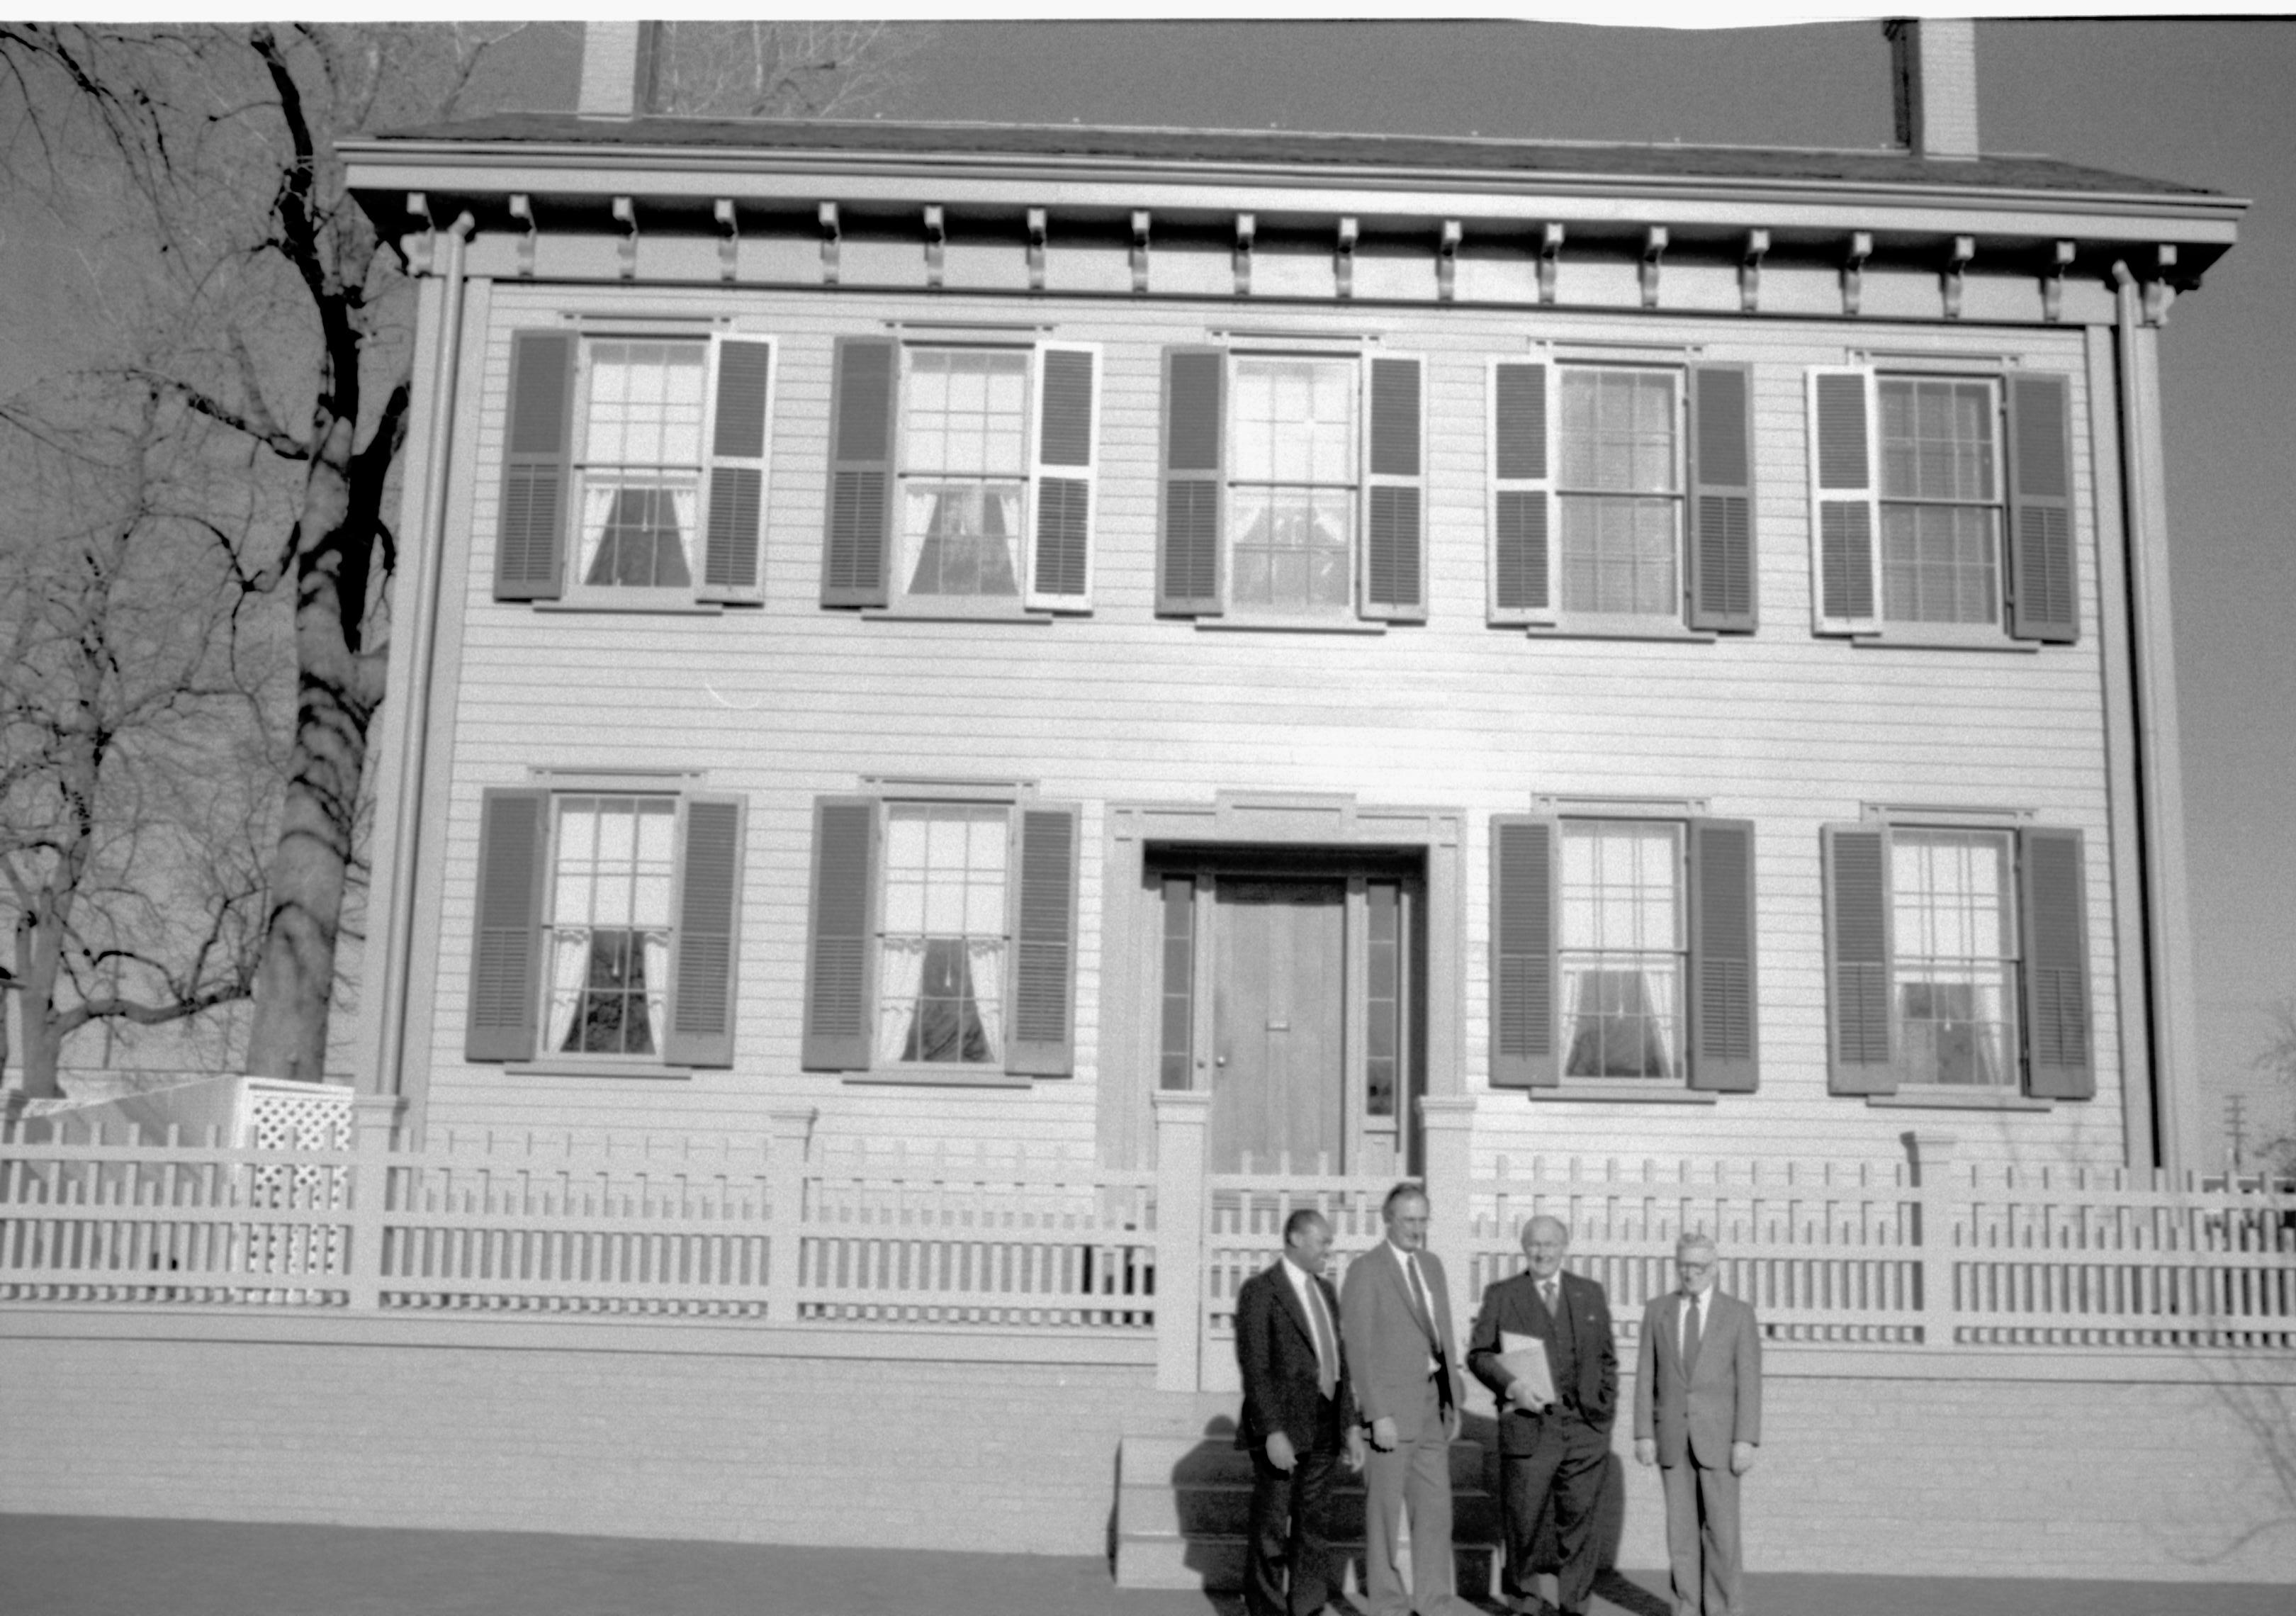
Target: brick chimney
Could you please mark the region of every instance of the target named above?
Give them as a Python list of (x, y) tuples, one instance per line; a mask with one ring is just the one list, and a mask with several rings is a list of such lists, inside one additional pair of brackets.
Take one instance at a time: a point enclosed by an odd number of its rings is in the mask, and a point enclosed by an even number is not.
[(1925, 18), (1888, 21), (1882, 27), (1890, 45), (1896, 141), (1917, 156), (1943, 160), (1972, 160), (1980, 155), (1973, 20)]
[(627, 119), (654, 111), (660, 22), (594, 20), (585, 22), (581, 82), (577, 111), (579, 116)]

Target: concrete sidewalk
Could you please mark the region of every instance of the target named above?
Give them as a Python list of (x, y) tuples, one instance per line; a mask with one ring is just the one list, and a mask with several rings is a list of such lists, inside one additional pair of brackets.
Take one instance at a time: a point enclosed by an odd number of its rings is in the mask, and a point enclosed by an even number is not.
[[(921, 1551), (840, 1549), (609, 1538), (67, 1516), (0, 1515), (0, 1612), (8, 1616), (1237, 1616), (1239, 1601), (1199, 1594), (1116, 1590), (1103, 1560)], [(2286, 1616), (2296, 1605), (2296, 1588), (2286, 1585), (2057, 1581), (1752, 1574), (1748, 1593), (1755, 1616)], [(1606, 1575), (1593, 1608), (1603, 1616), (1669, 1616), (1662, 1571)]]

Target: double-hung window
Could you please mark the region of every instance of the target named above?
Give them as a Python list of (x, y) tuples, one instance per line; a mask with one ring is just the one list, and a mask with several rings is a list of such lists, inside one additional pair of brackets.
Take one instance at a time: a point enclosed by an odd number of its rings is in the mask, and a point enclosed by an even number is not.
[(2003, 376), (1887, 373), (1866, 366), (1813, 370), (1809, 381), (1816, 624), (1819, 632), (1981, 644), (2009, 640), (2071, 641), (2079, 633), (2077, 560), (2072, 534), (2068, 425), (2069, 382), (2062, 375), (2014, 373)]
[(1494, 1086), (1629, 1094), (1639, 1087), (1743, 1092), (1757, 1086), (1752, 826), (1743, 820), (1608, 815), (1500, 816), (1491, 823), (1490, 1073)]
[(1058, 342), (902, 342), (888, 338), (845, 338), (836, 344), (832, 447), (824, 558), (823, 604), (882, 607), (931, 614), (997, 615), (1089, 609), (1092, 591), (1092, 529), (1097, 452), (1096, 348)]
[(1009, 792), (972, 795), (937, 786), (911, 792), (891, 784), (880, 793), (816, 800), (802, 1063), (808, 1068), (915, 1081), (993, 1081), (1003, 1076), (1063, 1076), (1072, 1070), (1078, 812), (1073, 805), (1033, 802)]
[(1291, 625), (1425, 618), (1426, 581), (1422, 362), (1417, 357), (1178, 347), (1166, 351), (1158, 611), (1168, 615)]
[(1827, 827), (1824, 833), (1831, 1084), (1838, 1094), (1890, 1095), (1904, 1089), (1985, 1091), (2085, 1099), (2095, 1093), (2087, 1005), (2087, 877), (2080, 832), (2054, 827), (1875, 823)]
[(578, 1070), (640, 1071), (666, 1066), (730, 1064), (733, 1054), (735, 923), (741, 881), (743, 806), (740, 798), (675, 788), (569, 787), (488, 790), (482, 800), (466, 1054), (472, 1060), (550, 1062)]
[(1630, 633), (1683, 628), (1751, 632), (1756, 625), (1749, 369), (1734, 365), (1678, 366), (1500, 360), (1489, 366), (1488, 424), (1490, 621), (1553, 629)]
[(513, 332), (504, 445), (504, 483), (496, 529), (496, 598), (508, 600), (560, 600), (603, 606), (758, 599), (774, 345), (761, 339), (734, 335), (590, 334), (553, 330)]

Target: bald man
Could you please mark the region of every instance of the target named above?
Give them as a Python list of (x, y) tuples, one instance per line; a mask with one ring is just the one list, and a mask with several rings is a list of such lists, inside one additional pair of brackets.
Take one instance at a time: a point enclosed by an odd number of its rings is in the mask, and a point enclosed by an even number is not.
[[(1563, 1270), (1570, 1232), (1559, 1219), (1541, 1215), (1525, 1224), (1521, 1236), (1528, 1270), (1487, 1289), (1471, 1338), (1467, 1366), (1496, 1397), (1506, 1545), (1503, 1587), (1517, 1612), (1541, 1612), (1548, 1607), (1536, 1590), (1532, 1546), (1542, 1512), (1552, 1499), (1560, 1563), (1555, 1570), (1559, 1607), (1570, 1616), (1587, 1611), (1597, 1570), (1594, 1527), (1616, 1411), (1619, 1366), (1605, 1293), (1597, 1283)], [(1509, 1337), (1535, 1339), (1545, 1346), (1555, 1396), (1550, 1403), (1502, 1362)]]

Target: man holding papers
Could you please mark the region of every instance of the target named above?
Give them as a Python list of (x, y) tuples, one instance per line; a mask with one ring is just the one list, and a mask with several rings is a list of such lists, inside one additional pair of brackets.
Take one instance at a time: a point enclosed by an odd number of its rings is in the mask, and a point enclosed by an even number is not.
[[(1471, 1340), (1467, 1366), (1497, 1398), (1507, 1553), (1503, 1586), (1517, 1611), (1537, 1614), (1549, 1608), (1534, 1589), (1538, 1570), (1555, 1569), (1560, 1608), (1573, 1616), (1587, 1610), (1596, 1571), (1593, 1524), (1609, 1451), (1618, 1385), (1616, 1349), (1606, 1298), (1600, 1284), (1562, 1270), (1570, 1234), (1560, 1219), (1542, 1215), (1527, 1222), (1521, 1236), (1529, 1269), (1487, 1289)], [(1531, 1564), (1534, 1535), (1548, 1498), (1552, 1497), (1560, 1566), (1546, 1569)]]

